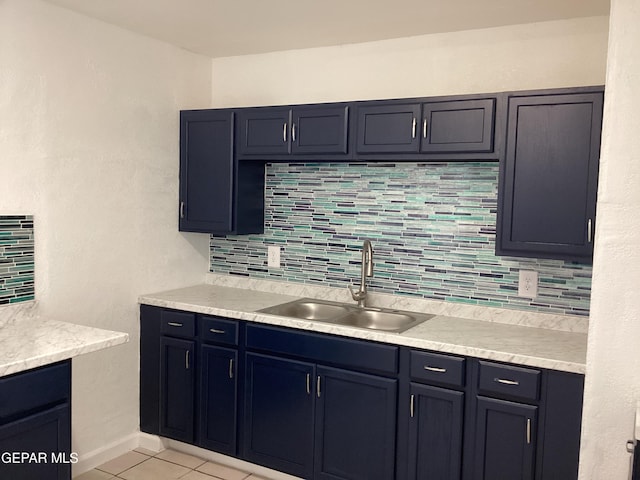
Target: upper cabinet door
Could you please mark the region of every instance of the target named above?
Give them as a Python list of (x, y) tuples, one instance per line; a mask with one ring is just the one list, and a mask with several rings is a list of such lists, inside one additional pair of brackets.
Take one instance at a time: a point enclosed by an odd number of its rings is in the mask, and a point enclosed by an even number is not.
[(316, 153), (347, 154), (348, 106), (340, 107), (325, 107), (293, 108), (293, 120), (291, 132), (292, 147), (290, 151), (294, 154), (312, 154)]
[(420, 104), (408, 104), (406, 105), (369, 106), (362, 106), (358, 108), (357, 128), (357, 142), (356, 149), (357, 153), (417, 153), (420, 145), (420, 139), (418, 132), (420, 117)]
[(181, 111), (180, 166), (180, 212), (179, 227), (180, 231), (203, 232), (227, 232), (233, 229), (234, 162), (233, 153), (234, 113), (226, 110)]
[(479, 100), (472, 100), (426, 103), (422, 105), (421, 142), (420, 151), (424, 153), (487, 153), (493, 151), (495, 104), (495, 99), (481, 99)]
[(238, 112), (239, 131), (238, 146), (238, 153), (242, 155), (263, 154), (290, 154), (291, 111), (289, 107), (279, 108), (271, 108), (247, 109)]
[(603, 92), (560, 95), (513, 97), (509, 99), (506, 157), (501, 169), (499, 218), (496, 250), (498, 254), (586, 261), (590, 261), (592, 256), (603, 101)]

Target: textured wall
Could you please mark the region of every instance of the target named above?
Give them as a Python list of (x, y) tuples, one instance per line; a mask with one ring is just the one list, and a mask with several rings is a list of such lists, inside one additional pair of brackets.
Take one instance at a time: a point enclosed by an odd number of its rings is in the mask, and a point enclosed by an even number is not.
[(640, 41), (640, 3), (636, 0), (611, 0), (611, 25), (604, 111), (595, 243), (592, 312), (590, 317), (580, 475), (580, 480), (621, 479), (629, 478), (631, 456), (625, 451), (625, 441), (634, 438), (634, 416), (637, 403), (640, 399), (640, 296), (637, 291), (640, 286), (640, 141), (640, 57), (637, 52)]
[(29, 215), (11, 216), (0, 215), (0, 305), (25, 301), (34, 300), (34, 238), (33, 217)]
[(0, 4), (0, 214), (32, 213), (38, 224), (35, 245), (36, 296), (41, 314), (75, 323), (128, 332), (131, 340), (129, 344), (79, 357), (73, 361), (73, 448), (83, 458), (122, 440), (138, 430), (138, 294), (202, 282), (207, 269), (207, 236), (177, 232), (179, 110), (209, 105), (211, 60), (35, 0), (2, 0)]
[(258, 55), (213, 59), (213, 107), (283, 104), (449, 95), (604, 84), (605, 79), (608, 25), (607, 16), (574, 19), (427, 35), (335, 47), (295, 50)]
[[(265, 230), (264, 235), (211, 237), (211, 271), (337, 287), (359, 283), (360, 251), (363, 238), (371, 239), (374, 247), (375, 274), (370, 283), (372, 291), (480, 305), (582, 315), (588, 315), (592, 266), (553, 260), (495, 257), (494, 250), (498, 173), (498, 163), (463, 163), (406, 164), (272, 164), (267, 166)], [(539, 272), (539, 295), (534, 301), (516, 296), (519, 269), (532, 269)], [(282, 269), (267, 268), (266, 245), (280, 245), (282, 249)]]

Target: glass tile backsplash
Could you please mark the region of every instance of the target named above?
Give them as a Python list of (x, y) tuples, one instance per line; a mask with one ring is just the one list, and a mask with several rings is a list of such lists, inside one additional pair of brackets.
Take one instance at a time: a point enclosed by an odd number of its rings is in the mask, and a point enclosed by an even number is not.
[(0, 216), (0, 306), (34, 299), (34, 239), (33, 216), (28, 215), (16, 216)]
[[(265, 233), (258, 235), (210, 237), (210, 272), (345, 288), (350, 284), (359, 285), (362, 240), (371, 239), (374, 251), (374, 277), (370, 279), (370, 291), (505, 308), (523, 309), (551, 313), (589, 315), (592, 266), (564, 261), (495, 256), (494, 250), (498, 176), (498, 163), (449, 163), (347, 164), (316, 163), (310, 164), (267, 164), (265, 196)], [(538, 297), (534, 300), (518, 297), (518, 273), (520, 269), (536, 270), (539, 275)], [(267, 245), (279, 245), (281, 249), (281, 268), (267, 268)]]

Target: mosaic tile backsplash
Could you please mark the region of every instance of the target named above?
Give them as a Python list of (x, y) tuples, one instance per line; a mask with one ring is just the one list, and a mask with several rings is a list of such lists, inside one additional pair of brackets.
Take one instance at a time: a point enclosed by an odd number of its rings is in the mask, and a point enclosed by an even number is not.
[(34, 239), (33, 216), (0, 216), (0, 306), (34, 299)]
[[(370, 291), (496, 307), (588, 316), (591, 286), (591, 265), (553, 260), (495, 256), (494, 250), (498, 176), (498, 165), (494, 163), (449, 163), (347, 164), (267, 164), (265, 196), (266, 207), (264, 235), (210, 237), (210, 272), (345, 288), (350, 284), (358, 285), (360, 280), (361, 247), (364, 239), (371, 239), (374, 251), (374, 277), (369, 280)], [(518, 297), (518, 273), (520, 269), (535, 270), (539, 275), (538, 297), (534, 300)], [(281, 249), (281, 268), (267, 268), (267, 245), (279, 245)]]

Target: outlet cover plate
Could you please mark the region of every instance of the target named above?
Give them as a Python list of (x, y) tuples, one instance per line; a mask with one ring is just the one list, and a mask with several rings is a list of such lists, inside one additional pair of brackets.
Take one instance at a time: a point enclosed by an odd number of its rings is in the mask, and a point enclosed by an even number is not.
[(538, 282), (538, 272), (534, 271), (526, 270), (519, 270), (518, 297), (537, 298)]
[(280, 268), (280, 246), (268, 246), (268, 267), (275, 268)]

